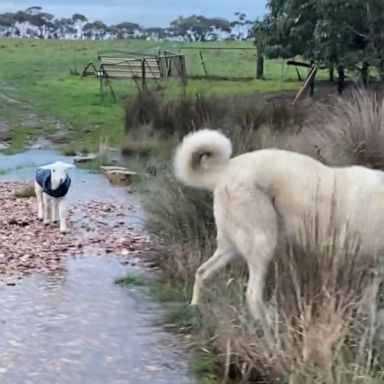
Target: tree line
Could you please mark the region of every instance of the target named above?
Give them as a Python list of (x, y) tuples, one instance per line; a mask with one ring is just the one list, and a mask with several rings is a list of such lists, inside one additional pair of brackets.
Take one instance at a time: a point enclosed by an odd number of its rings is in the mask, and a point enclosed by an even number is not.
[(252, 27), (253, 23), (244, 13), (236, 12), (232, 21), (222, 18), (208, 18), (201, 15), (194, 15), (186, 17), (180, 17), (172, 21), (168, 27), (145, 27), (133, 22), (123, 22), (113, 25), (107, 25), (100, 20), (91, 21), (84, 15), (75, 12), (70, 18), (58, 18), (51, 14), (43, 11), (42, 7), (34, 6), (21, 11), (0, 14), (0, 36), (38, 37), (42, 39), (49, 38), (59, 38), (96, 39), (100, 40), (107, 39), (137, 38), (145, 39), (195, 41), (234, 40), (247, 40), (253, 37)]
[(342, 78), (346, 69), (360, 71), (362, 81), (366, 85), (368, 81), (369, 68), (374, 67), (383, 81), (384, 77), (384, 0), (267, 0), (267, 15), (262, 19), (255, 22), (254, 29), (255, 43), (260, 54), (272, 58), (280, 57), (285, 58), (291, 58), (298, 56), (321, 63), (329, 69), (329, 76), (333, 81), (335, 69)]

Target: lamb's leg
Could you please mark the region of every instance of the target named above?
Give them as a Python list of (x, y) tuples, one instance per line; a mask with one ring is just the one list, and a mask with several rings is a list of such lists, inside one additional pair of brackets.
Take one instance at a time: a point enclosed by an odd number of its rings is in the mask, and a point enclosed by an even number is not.
[(43, 223), (47, 225), (50, 221), (49, 219), (50, 201), (49, 196), (45, 193), (43, 193)]
[(66, 211), (65, 200), (63, 199), (61, 199), (58, 203), (59, 216), (60, 226), (60, 231), (61, 233), (65, 233), (68, 231), (66, 223)]
[(224, 247), (218, 247), (212, 257), (199, 267), (197, 271), (195, 276), (195, 280), (193, 290), (193, 296), (191, 301), (191, 305), (198, 305), (200, 299), (200, 295), (201, 289), (204, 281), (208, 278), (214, 273), (228, 264), (231, 260), (235, 258), (236, 254), (233, 248), (229, 244)]
[(37, 182), (35, 182), (34, 187), (35, 193), (37, 200), (37, 204), (38, 218), (39, 220), (43, 220), (44, 216), (43, 195), (42, 189), (40, 186)]
[(53, 198), (51, 200), (51, 217), (52, 223), (56, 223), (58, 220), (58, 204), (57, 199)]

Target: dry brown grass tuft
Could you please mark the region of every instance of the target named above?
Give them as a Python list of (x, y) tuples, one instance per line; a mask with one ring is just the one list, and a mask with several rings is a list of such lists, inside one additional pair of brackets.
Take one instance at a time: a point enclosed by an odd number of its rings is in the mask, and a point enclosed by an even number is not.
[(313, 250), (285, 247), (278, 252), (271, 274), (271, 281), (267, 291), (272, 321), (255, 324), (249, 316), (244, 301), (245, 279), (232, 274), (210, 284), (205, 293), (205, 304), (201, 310), (204, 338), (215, 352), (222, 365), (229, 365), (233, 377), (248, 382), (282, 383), (372, 383), (383, 379), (383, 344), (380, 317), (382, 312), (378, 302), (378, 292), (383, 276), (375, 273), (375, 262), (371, 255), (362, 255), (357, 252), (337, 252), (333, 249), (322, 249), (314, 246)]

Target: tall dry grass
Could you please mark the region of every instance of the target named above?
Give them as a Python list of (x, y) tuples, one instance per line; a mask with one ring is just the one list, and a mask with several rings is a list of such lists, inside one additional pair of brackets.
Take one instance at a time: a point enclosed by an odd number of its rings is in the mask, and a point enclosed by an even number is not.
[[(281, 244), (270, 271), (266, 293), (269, 300), (272, 322), (255, 324), (249, 316), (244, 300), (247, 273), (243, 266), (225, 271), (206, 284), (201, 312), (202, 320), (196, 334), (203, 351), (216, 359), (221, 377), (232, 377), (242, 383), (345, 384), (350, 383), (367, 384), (384, 382), (384, 313), (381, 307), (382, 285), (382, 263), (377, 255), (361, 254), (352, 244), (357, 239), (348, 239), (342, 252), (331, 247), (324, 248), (312, 241), (308, 241), (308, 246), (299, 248), (293, 244)], [(241, 124), (224, 124), (222, 130), (233, 140), (236, 153), (267, 147), (286, 148), (311, 155), (330, 165), (358, 164), (383, 169), (384, 142), (382, 138), (384, 127), (384, 106), (382, 97), (377, 94), (359, 91), (344, 99), (334, 99), (326, 104), (304, 104), (285, 114), (285, 120), (276, 125), (270, 123), (276, 119), (270, 116), (261, 125), (254, 124), (255, 116)], [(156, 258), (167, 279), (181, 281), (187, 289), (191, 287), (195, 271), (200, 264), (211, 255), (215, 247), (215, 229), (212, 213), (212, 200), (210, 194), (183, 187), (167, 174), (152, 197), (147, 200), (148, 230), (159, 239)], [(196, 127), (186, 125), (180, 132)], [(330, 222), (329, 231), (337, 231)], [(275, 108), (280, 117), (280, 108)]]
[(231, 284), (221, 280), (212, 286), (206, 293), (206, 304), (202, 312), (205, 336), (209, 336), (210, 345), (218, 356), (221, 364), (229, 367), (228, 371), (236, 378), (248, 382), (283, 383), (372, 383), (383, 381), (383, 349), (381, 309), (378, 305), (377, 297), (382, 278), (372, 271), (373, 264), (371, 255), (366, 257), (358, 253), (346, 252), (342, 255), (331, 250), (312, 252), (289, 248), (278, 252), (273, 270), (275, 283), (270, 285), (270, 296), (272, 323), (254, 324), (246, 314), (242, 291), (237, 287), (232, 289)]
[(236, 127), (245, 130), (255, 131), (266, 125), (275, 131), (286, 131), (289, 126), (301, 127), (303, 122), (310, 112), (311, 103), (307, 102), (305, 107), (292, 105), (289, 99), (267, 99), (259, 94), (227, 97), (197, 95), (193, 97), (182, 96), (176, 99), (168, 99), (153, 91), (143, 91), (134, 99), (127, 103), (125, 113), (125, 127), (127, 134), (133, 134), (147, 126), (152, 126), (152, 133), (165, 137), (174, 137), (180, 138), (190, 131), (209, 126), (214, 129), (230, 129)]

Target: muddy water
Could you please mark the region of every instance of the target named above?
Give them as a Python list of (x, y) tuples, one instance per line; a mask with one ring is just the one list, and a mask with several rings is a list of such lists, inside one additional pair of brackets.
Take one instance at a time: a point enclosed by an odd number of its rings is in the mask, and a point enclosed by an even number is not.
[[(178, 348), (176, 338), (157, 325), (161, 309), (151, 302), (142, 292), (117, 286), (114, 282), (116, 278), (127, 272), (138, 273), (144, 272), (121, 264), (118, 258), (89, 254), (79, 258), (67, 257), (67, 270), (58, 276), (37, 275), (26, 278), (14, 287), (8, 287), (0, 289), (0, 384), (7, 384), (136, 384), (146, 383), (161, 384), (175, 384), (194, 383), (188, 372), (188, 356)], [(123, 189), (110, 187), (107, 181), (100, 175), (77, 169), (72, 174), (73, 184), (69, 201), (121, 199), (137, 204)], [(31, 180), (36, 166), (59, 159), (66, 161), (71, 161), (50, 151), (35, 150), (22, 154), (11, 156), (0, 155), (0, 168), (9, 170), (6, 174), (0, 176), (0, 180)], [(143, 218), (139, 208), (129, 223), (140, 230)]]

